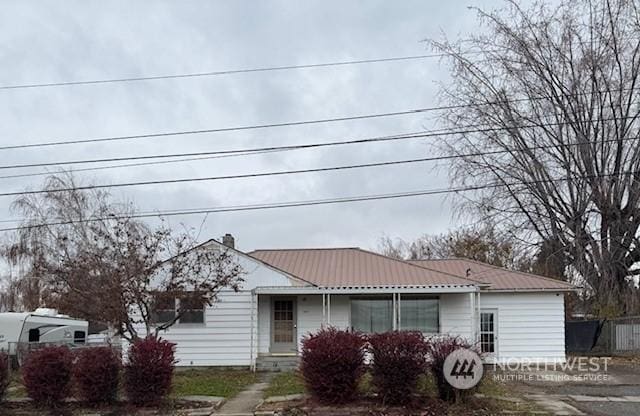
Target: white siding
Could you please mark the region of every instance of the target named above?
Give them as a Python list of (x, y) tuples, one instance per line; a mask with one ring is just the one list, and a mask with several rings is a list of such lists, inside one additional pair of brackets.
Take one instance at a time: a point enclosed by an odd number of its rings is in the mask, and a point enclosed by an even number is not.
[(251, 290), (259, 286), (263, 287), (276, 286), (291, 286), (292, 284), (291, 280), (284, 274), (252, 258), (243, 256), (237, 256), (237, 259), (244, 272), (245, 272), (243, 276), (244, 281), (241, 286), (243, 290)]
[(497, 309), (498, 313), (497, 320), (498, 327), (497, 340), (497, 360), (502, 362), (517, 361), (556, 362), (565, 360), (564, 305), (564, 294), (548, 293), (481, 293), (481, 309)]
[[(236, 253), (236, 258), (244, 272), (240, 291), (225, 290), (219, 293), (218, 299), (213, 306), (205, 308), (205, 324), (176, 324), (160, 334), (163, 339), (176, 343), (177, 366), (251, 366), (251, 346), (253, 341), (254, 350), (253, 354), (254, 358), (258, 350), (259, 340), (257, 316), (262, 316), (262, 313), (254, 315), (253, 330), (253, 340), (252, 342), (251, 290), (258, 286), (291, 286), (292, 282), (287, 275), (248, 256)], [(226, 249), (217, 242), (210, 242), (209, 249)], [(144, 337), (144, 326), (138, 325), (139, 334)], [(269, 329), (267, 320), (266, 327), (264, 322), (260, 322), (263, 326), (262, 331)]]
[(440, 324), (440, 333), (455, 336), (460, 336), (466, 338), (469, 342), (474, 342), (474, 335), (473, 326), (474, 318), (470, 295), (467, 293), (462, 293), (458, 294), (444, 294), (440, 296), (439, 306)]
[(179, 361), (178, 366), (250, 366), (251, 324), (250, 308), (251, 304), (251, 293), (247, 291), (236, 292), (230, 291), (220, 292), (219, 298), (213, 306), (206, 309), (204, 324), (177, 324), (161, 333), (161, 337), (176, 344), (176, 357)]

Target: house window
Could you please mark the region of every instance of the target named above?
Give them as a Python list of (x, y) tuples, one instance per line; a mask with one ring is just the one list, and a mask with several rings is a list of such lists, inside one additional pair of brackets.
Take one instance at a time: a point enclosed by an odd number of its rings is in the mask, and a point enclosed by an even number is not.
[(173, 294), (165, 293), (157, 293), (155, 296), (154, 302), (153, 321), (156, 323), (162, 323), (169, 322), (175, 319), (176, 313), (176, 300)]
[(480, 314), (480, 344), (482, 353), (495, 353), (495, 317), (494, 313), (490, 312), (484, 312)]
[(204, 316), (205, 308), (203, 303), (194, 299), (186, 298), (181, 298), (179, 301), (179, 306), (181, 315), (179, 319), (179, 323), (204, 323)]
[(391, 297), (378, 297), (374, 298), (351, 298), (351, 325), (354, 330), (366, 333), (376, 333), (389, 331), (393, 329), (393, 303)]
[(165, 323), (174, 320), (177, 314), (181, 314), (177, 322), (180, 324), (204, 323), (205, 305), (201, 302), (189, 297), (176, 298), (175, 294), (167, 293), (157, 293), (155, 299), (155, 305), (153, 317), (154, 323)]
[(404, 330), (408, 330), (419, 331), (425, 333), (439, 333), (439, 303), (438, 298), (430, 297), (401, 295), (400, 300), (400, 322), (399, 329)]

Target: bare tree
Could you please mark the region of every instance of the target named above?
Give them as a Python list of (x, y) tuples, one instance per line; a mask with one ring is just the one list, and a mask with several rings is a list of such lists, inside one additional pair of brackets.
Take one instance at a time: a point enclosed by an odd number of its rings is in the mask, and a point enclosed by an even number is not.
[(640, 273), (634, 266), (640, 259), (640, 247), (637, 236), (640, 223), (640, 155), (639, 136), (640, 14), (637, 1), (624, 0), (588, 1), (584, 0), (565, 0), (557, 8), (539, 3), (525, 11), (514, 1), (509, 1), (505, 9), (495, 12), (478, 11), (486, 31), (456, 42), (432, 42), (436, 49), (447, 53), (452, 64), (452, 84), (443, 87), (443, 99), (451, 108), (442, 118), (447, 126), (455, 128), (481, 125), (483, 132), (448, 137), (442, 146), (446, 153), (460, 156), (453, 166), (452, 182), (457, 186), (484, 186), (459, 204), (465, 209), (492, 220), (523, 240), (538, 244), (551, 240), (596, 300), (598, 314), (612, 315), (630, 311), (637, 296), (629, 277)]
[[(132, 217), (134, 211), (131, 204), (114, 204), (106, 192), (93, 189), (78, 190), (73, 175), (64, 173), (47, 178), (44, 188), (47, 193), (22, 195), (14, 203), (12, 207), (24, 217), (14, 244), (5, 249), (10, 262), (23, 264), (24, 274), (39, 283), (41, 303), (55, 307), (67, 313), (93, 321), (111, 325), (117, 333), (128, 339), (139, 338), (141, 327), (148, 334), (156, 334), (174, 324), (195, 305), (212, 305), (219, 291), (225, 288), (237, 289), (243, 272), (231, 252), (197, 244), (191, 232), (173, 233), (164, 222), (158, 228), (152, 228)], [(159, 321), (155, 312), (158, 301), (169, 296), (180, 300), (177, 312), (165, 321)]]
[(410, 242), (399, 239), (393, 240), (385, 235), (380, 240), (378, 250), (385, 255), (396, 258), (409, 260), (428, 259), (466, 258), (502, 267), (517, 269), (521, 268), (520, 262), (521, 254), (518, 243), (507, 236), (498, 234), (493, 225), (484, 224), (482, 225), (470, 226), (452, 230), (445, 233), (434, 235), (424, 235)]

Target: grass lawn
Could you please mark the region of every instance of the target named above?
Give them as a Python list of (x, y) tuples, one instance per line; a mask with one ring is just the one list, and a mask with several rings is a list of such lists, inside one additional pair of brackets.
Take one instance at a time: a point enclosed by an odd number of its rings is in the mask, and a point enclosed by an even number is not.
[(299, 373), (297, 372), (283, 372), (275, 375), (270, 381), (269, 387), (264, 392), (264, 397), (280, 396), (305, 393), (305, 389), (303, 381)]
[[(171, 396), (175, 398), (192, 395), (202, 395), (217, 396), (229, 398), (235, 395), (241, 391), (247, 386), (257, 382), (257, 375), (247, 370), (196, 369), (189, 369), (187, 370), (176, 370), (174, 373), (173, 383)], [(19, 398), (27, 396), (25, 387), (21, 384), (20, 374), (17, 372), (13, 372), (6, 396), (10, 398)]]
[(175, 370), (173, 381), (172, 392), (172, 396), (177, 398), (182, 396), (197, 395), (219, 396), (228, 398), (233, 396), (240, 392), (247, 386), (257, 382), (257, 375), (251, 371), (245, 370), (200, 369)]

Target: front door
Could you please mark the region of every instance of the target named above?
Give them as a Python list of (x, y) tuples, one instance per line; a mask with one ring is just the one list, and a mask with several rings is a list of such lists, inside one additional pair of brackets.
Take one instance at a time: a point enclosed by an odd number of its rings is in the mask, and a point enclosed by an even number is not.
[(485, 359), (490, 362), (496, 360), (498, 354), (497, 333), (497, 316), (498, 318), (497, 310), (486, 309), (482, 309), (480, 316), (480, 343), (481, 351)]
[(297, 350), (297, 338), (296, 301), (292, 298), (274, 298), (272, 302), (271, 341), (271, 353), (295, 353)]

